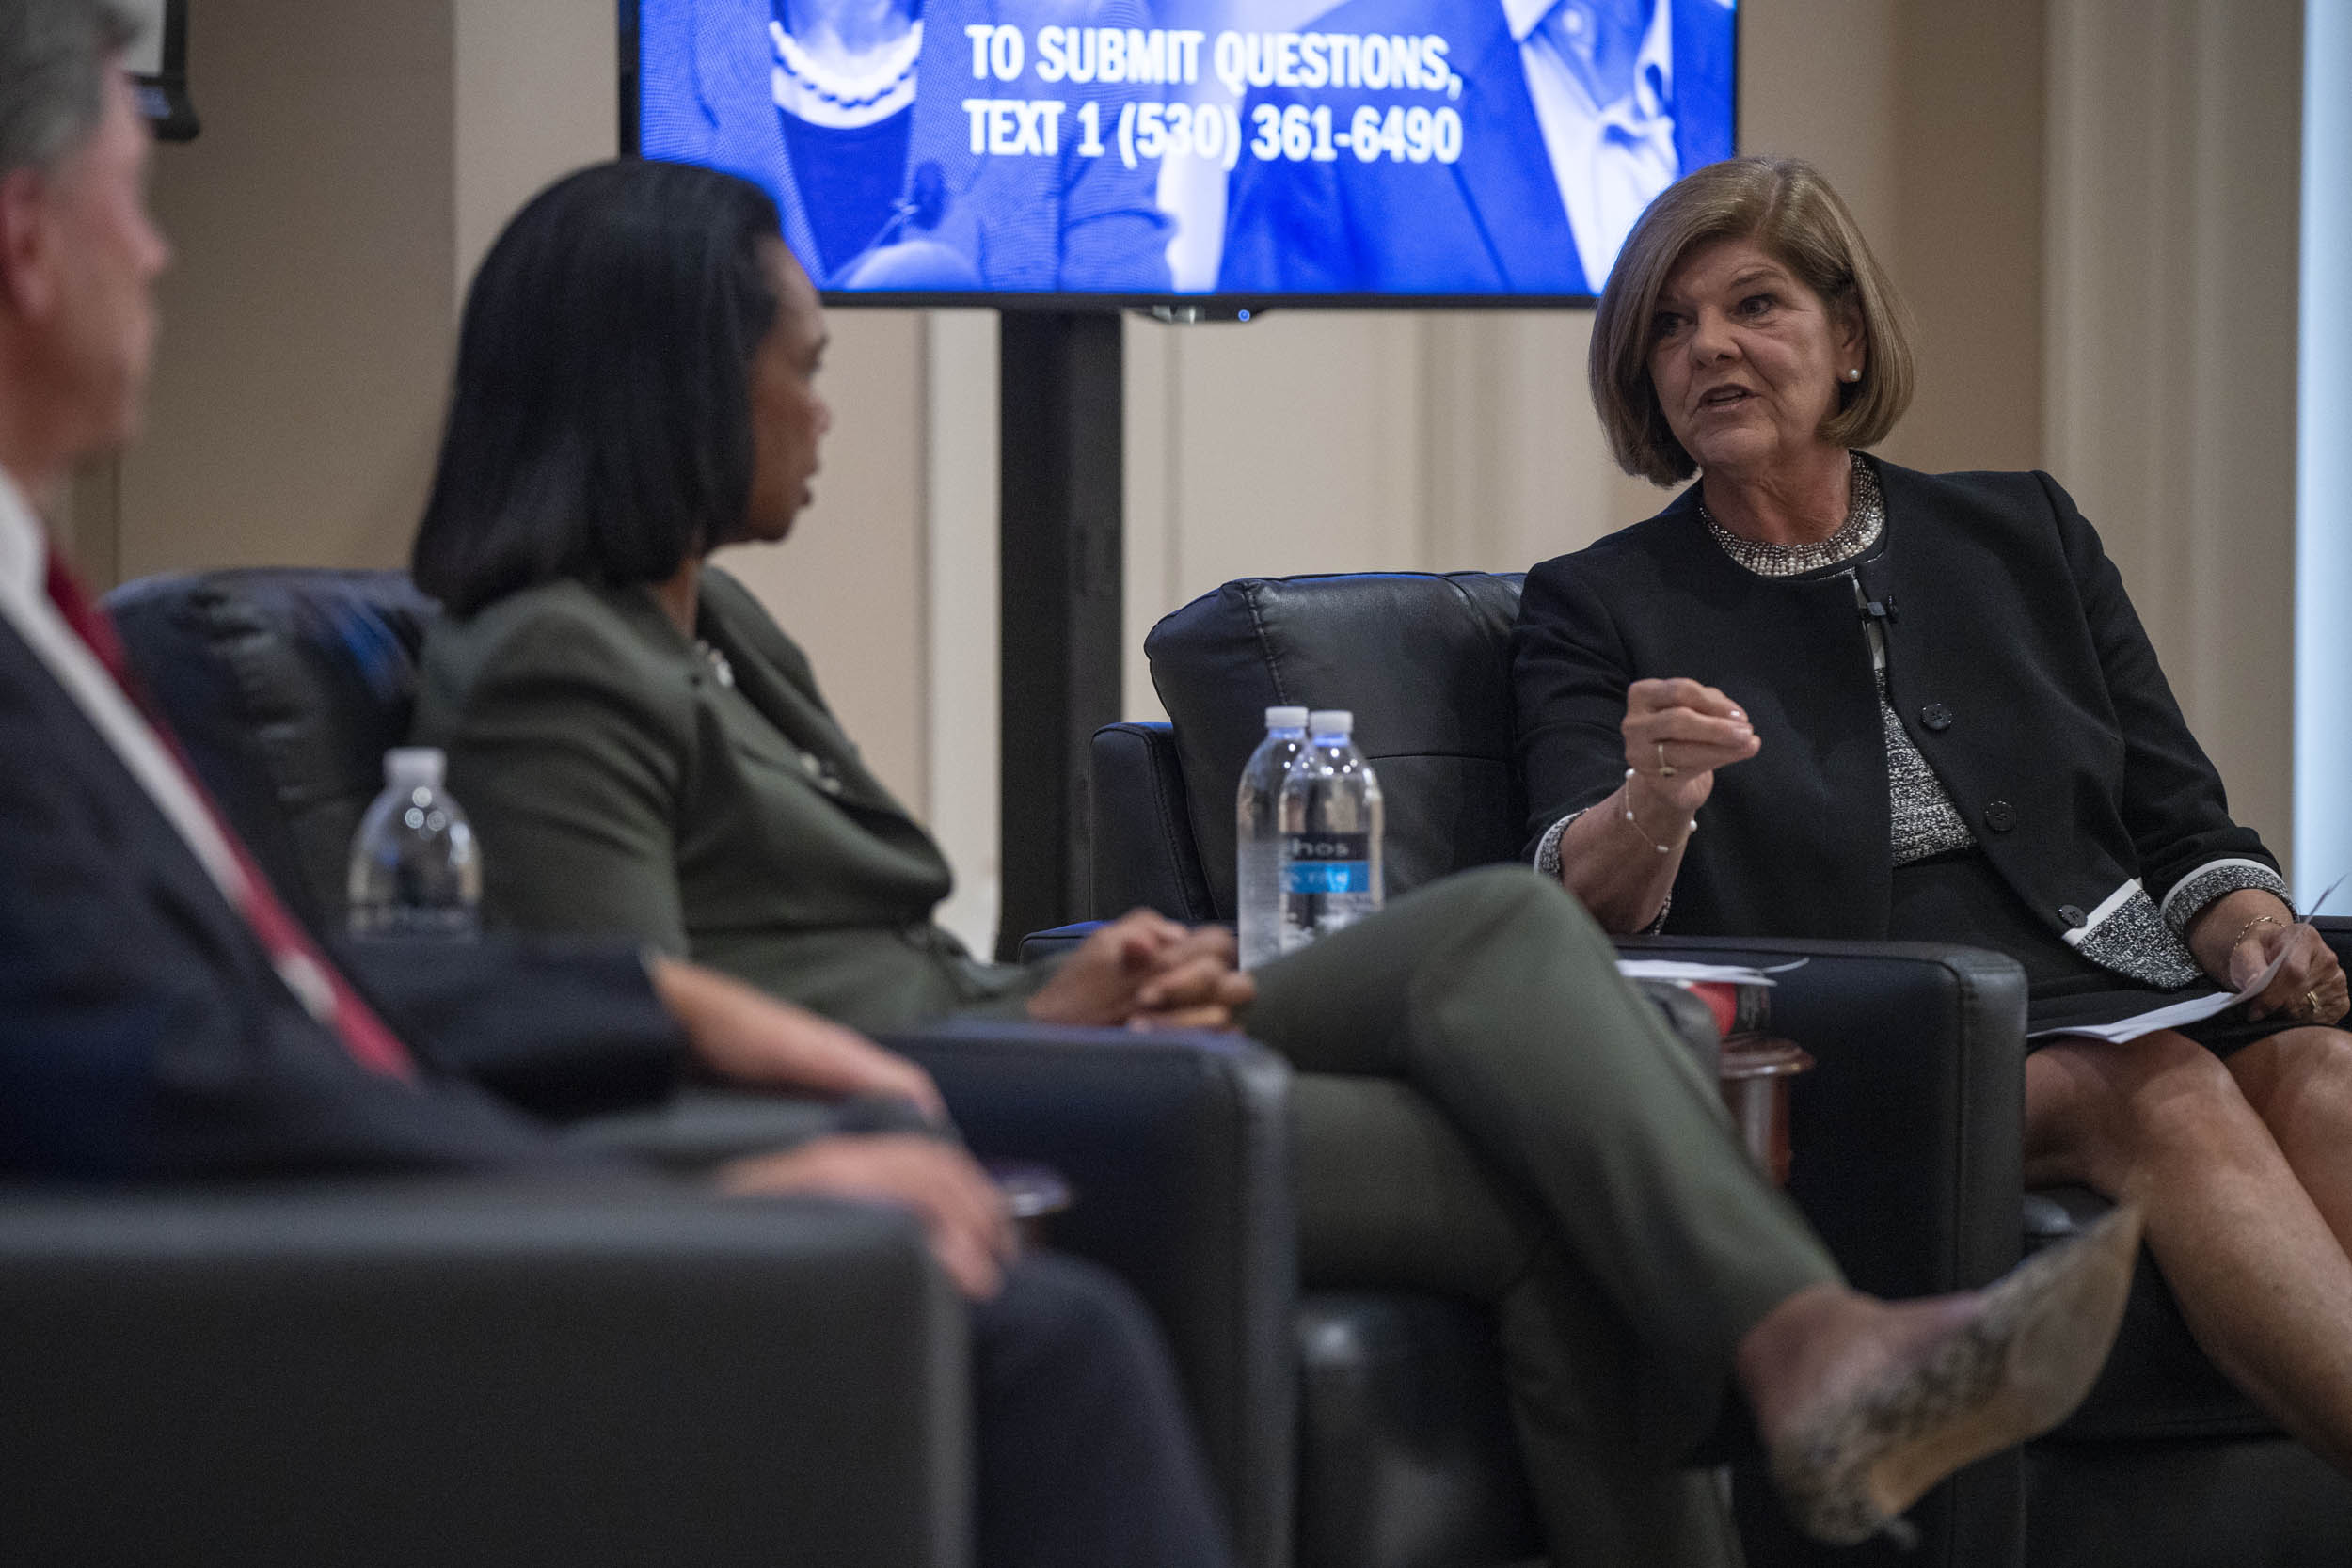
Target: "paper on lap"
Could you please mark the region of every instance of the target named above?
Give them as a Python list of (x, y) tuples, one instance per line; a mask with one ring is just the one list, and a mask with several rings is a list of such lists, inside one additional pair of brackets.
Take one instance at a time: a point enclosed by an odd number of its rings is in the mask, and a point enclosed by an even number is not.
[(1804, 959), (1765, 969), (1742, 965), (1647, 958), (1619, 958), (1616, 965), (1626, 979), (1643, 979), (1684, 984), (1775, 985), (1772, 975), (1802, 965)]
[(2088, 1037), (2120, 1044), (2153, 1033), (2201, 1022), (2260, 994), (2277, 974), (2289, 954), (2283, 947), (2276, 958), (2237, 992), (2217, 992), (2171, 1004), (2103, 1024), (2079, 1024), (2032, 1031), (2026, 1037), (2029, 1040), (2059, 1036)]

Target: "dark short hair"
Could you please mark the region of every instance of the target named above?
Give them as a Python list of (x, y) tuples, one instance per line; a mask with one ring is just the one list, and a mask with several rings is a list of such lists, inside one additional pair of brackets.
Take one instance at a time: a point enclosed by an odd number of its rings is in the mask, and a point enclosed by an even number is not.
[(1659, 196), (1637, 221), (1614, 264), (1596, 313), (1587, 363), (1591, 391), (1613, 455), (1624, 469), (1663, 485), (1690, 478), (1697, 465), (1674, 436), (1659, 403), (1648, 368), (1653, 319), (1665, 281), (1685, 257), (1700, 245), (1727, 238), (1752, 240), (1835, 309), (1853, 311), (1866, 342), (1865, 374), (1859, 384), (1838, 386), (1838, 404), (1820, 429), (1824, 441), (1857, 448), (1883, 440), (1910, 404), (1915, 373), (1906, 313), (1847, 207), (1816, 168), (1794, 159), (1743, 158), (1710, 164), (1684, 177)]
[(774, 202), (750, 181), (697, 166), (630, 159), (587, 167), (542, 191), (511, 220), (479, 268), (466, 301), (453, 391), (434, 485), (411, 555), (415, 581), (459, 615), (538, 583), (571, 578), (609, 586), (660, 580), (743, 527), (755, 451), (749, 393), (750, 364), (780, 309), (765, 245), (781, 243)]
[(8, 0), (0, 6), (0, 176), (20, 168), (45, 166), (83, 143), (97, 126), (103, 115), (105, 75), (113, 59), (137, 37), (140, 28), (133, 17), (110, 0)]

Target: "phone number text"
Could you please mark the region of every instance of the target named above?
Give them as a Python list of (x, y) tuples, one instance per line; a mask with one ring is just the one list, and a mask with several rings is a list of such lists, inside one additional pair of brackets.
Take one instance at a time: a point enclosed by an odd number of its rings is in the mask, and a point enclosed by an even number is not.
[(1245, 152), (1263, 162), (1334, 162), (1346, 153), (1366, 164), (1379, 161), (1454, 164), (1463, 153), (1461, 116), (1452, 107), (1359, 105), (1343, 126), (1328, 104), (1252, 107), (1246, 129), (1241, 111), (1229, 104), (1128, 102), (1111, 127), (1102, 125), (1102, 105), (1089, 100), (1073, 107), (1060, 100), (974, 98), (961, 101), (970, 121), (970, 150), (980, 156), (1060, 156), (1065, 135), (1075, 134), (1071, 149), (1081, 157), (1100, 157), (1114, 150), (1127, 168), (1165, 159), (1195, 158), (1232, 169)]

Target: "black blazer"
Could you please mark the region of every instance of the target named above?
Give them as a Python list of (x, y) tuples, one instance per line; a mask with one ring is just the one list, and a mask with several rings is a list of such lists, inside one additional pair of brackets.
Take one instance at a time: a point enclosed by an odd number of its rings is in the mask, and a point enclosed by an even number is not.
[(662, 1093), (675, 1079), (679, 1041), (632, 950), (621, 946), (530, 953), (506, 945), (371, 954), (360, 985), (421, 1059), (413, 1084), (362, 1069), (285, 989), (255, 937), (101, 735), (16, 633), (0, 620), (0, 1171), (114, 1177), (296, 1169), (478, 1168), (577, 1162), (541, 1125), (470, 1080), (497, 1083), (541, 1108), (586, 1109), (581, 1099), (634, 1100)]
[[(2253, 832), (2230, 820), (2219, 777), (2189, 732), (2115, 569), (2070, 498), (2044, 473), (1920, 474), (1875, 460), (1888, 517), (1882, 545), (1858, 569), (1867, 597), (1886, 608), (1889, 701), (1998, 871), (2053, 933), (2098, 958), (2102, 930), (2118, 939), (2201, 866), (2233, 859), (2277, 866)], [(1513, 641), (1519, 749), (1534, 834), (1616, 788), (1625, 768), (1620, 723), (1633, 678), (1686, 676), (1718, 686), (1744, 706), (1764, 743), (1758, 757), (1720, 771), (1675, 884), (1667, 931), (1873, 939), (1886, 935), (1891, 872), (1885, 745), (1863, 615), (1845, 574), (1763, 578), (1733, 563), (1705, 531), (1693, 484), (1660, 515), (1529, 572)]]

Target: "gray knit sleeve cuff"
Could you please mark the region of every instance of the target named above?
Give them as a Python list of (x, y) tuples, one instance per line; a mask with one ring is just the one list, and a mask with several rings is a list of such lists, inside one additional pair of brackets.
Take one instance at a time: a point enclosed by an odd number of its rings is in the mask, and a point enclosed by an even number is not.
[[(1562, 879), (1561, 846), (1565, 831), (1588, 807), (1567, 814), (1553, 823), (1538, 842), (1533, 861), (1534, 867), (1540, 875), (1556, 881)], [(1672, 890), (1670, 887), (1655, 918), (1637, 934), (1653, 935), (1661, 931), (1672, 904)]]
[(1556, 881), (1562, 876), (1561, 845), (1565, 833), (1570, 824), (1582, 815), (1582, 809), (1565, 815), (1551, 824), (1538, 843), (1533, 860), (1534, 867), (1540, 874)]
[(2185, 938), (2189, 926), (2213, 902), (2232, 893), (2247, 889), (2267, 892), (2289, 903), (2287, 883), (2275, 871), (2262, 863), (2246, 859), (2230, 859), (2204, 863), (2182, 878), (2166, 895), (2161, 905), (2163, 919), (2175, 934)]

